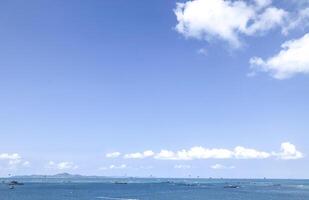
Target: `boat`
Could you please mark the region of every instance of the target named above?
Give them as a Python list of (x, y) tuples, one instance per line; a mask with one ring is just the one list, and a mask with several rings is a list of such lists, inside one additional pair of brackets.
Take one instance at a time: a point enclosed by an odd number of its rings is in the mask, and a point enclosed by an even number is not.
[(120, 182), (116, 181), (116, 182), (113, 183), (115, 184), (129, 184), (126, 182)]
[(20, 185), (24, 185), (24, 184), (14, 180), (12, 181), (11, 181), (7, 184), (11, 186)]
[(227, 185), (225, 186), (224, 187), (224, 188), (228, 188), (235, 189), (241, 187), (237, 185)]

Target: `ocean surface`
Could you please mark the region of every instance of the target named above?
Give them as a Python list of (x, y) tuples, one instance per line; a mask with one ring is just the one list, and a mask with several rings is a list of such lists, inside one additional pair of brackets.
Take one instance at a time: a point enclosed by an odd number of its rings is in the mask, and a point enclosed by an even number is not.
[(104, 179), (54, 179), (50, 180), (38, 179), (22, 179), (16, 180), (24, 183), (24, 185), (16, 185), (12, 190), (8, 185), (8, 179), (1, 179), (0, 188), (0, 200), (101, 200), (184, 200), (182, 199), (191, 200), (309, 200), (309, 180), (273, 180), (225, 179), (139, 179), (135, 178), (119, 179), (114, 179), (106, 178)]

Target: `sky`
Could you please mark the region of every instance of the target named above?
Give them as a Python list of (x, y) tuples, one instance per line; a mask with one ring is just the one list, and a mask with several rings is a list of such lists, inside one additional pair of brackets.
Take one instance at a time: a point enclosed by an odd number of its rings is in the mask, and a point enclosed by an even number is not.
[(172, 177), (283, 178), (308, 178), (309, 160), (307, 156), (309, 151), (309, 4), (308, 0), (247, 0), (180, 0), (132, 1), (120, 0), (110, 1), (94, 0), (90, 1), (74, 0), (31, 0), (25, 1), (5, 0), (0, 3), (0, 176), (28, 174), (52, 174), (66, 172), (86, 175), (160, 177)]

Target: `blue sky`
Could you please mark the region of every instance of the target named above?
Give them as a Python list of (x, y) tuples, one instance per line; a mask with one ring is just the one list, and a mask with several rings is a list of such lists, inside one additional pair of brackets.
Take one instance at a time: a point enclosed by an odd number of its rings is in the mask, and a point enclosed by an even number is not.
[[(255, 177), (308, 178), (309, 161), (307, 157), (309, 136), (309, 82), (308, 27), (309, 23), (308, 6), (305, 1), (301, 4), (291, 1), (215, 1), (201, 0), (177, 2), (164, 0), (148, 1), (102, 1), (98, 0), (88, 1), (69, 0), (65, 1), (11, 1), (0, 2), (0, 56), (0, 175), (15, 174), (51, 174), (65, 171), (83, 174), (182, 177), (193, 176), (210, 177)], [(105, 154), (120, 152), (110, 158)], [(185, 157), (177, 155), (182, 149)], [(131, 153), (140, 153), (129, 159)], [(236, 146), (244, 147), (237, 152)], [(212, 14), (208, 9), (217, 11)], [(142, 153), (148, 151), (147, 157)], [(168, 150), (168, 154), (161, 150)]]

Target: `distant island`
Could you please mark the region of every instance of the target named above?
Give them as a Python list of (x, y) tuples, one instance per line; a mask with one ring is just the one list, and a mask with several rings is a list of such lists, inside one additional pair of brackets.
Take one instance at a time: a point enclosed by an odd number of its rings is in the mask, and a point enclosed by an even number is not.
[(72, 179), (89, 178), (108, 178), (104, 176), (88, 176), (76, 174), (64, 173), (58, 173), (60, 174), (50, 175), (21, 175), (8, 177), (6, 178), (15, 179)]

